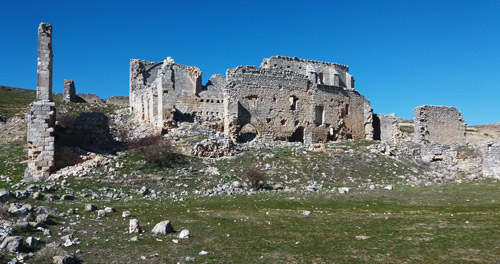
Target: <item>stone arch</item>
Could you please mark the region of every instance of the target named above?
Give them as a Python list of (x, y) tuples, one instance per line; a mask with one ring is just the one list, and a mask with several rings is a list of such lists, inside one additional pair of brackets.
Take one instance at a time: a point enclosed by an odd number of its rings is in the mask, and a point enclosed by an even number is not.
[(248, 142), (253, 140), (258, 137), (261, 137), (261, 131), (255, 125), (251, 123), (246, 123), (248, 124), (243, 125), (240, 130), (239, 133), (239, 141), (242, 142)]

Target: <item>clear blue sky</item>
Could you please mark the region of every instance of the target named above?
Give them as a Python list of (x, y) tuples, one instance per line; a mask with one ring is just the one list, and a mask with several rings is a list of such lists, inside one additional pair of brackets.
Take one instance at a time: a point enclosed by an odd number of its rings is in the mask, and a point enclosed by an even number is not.
[(36, 89), (36, 62), (37, 28), (41, 21), (52, 23), (54, 29), (53, 36), (54, 62), (53, 86), (54, 92), (62, 92), (64, 79), (74, 79), (78, 93), (95, 93), (102, 97), (117, 95), (128, 95), (129, 63), (131, 57), (160, 62), (170, 55), (177, 63), (200, 66), (205, 83), (215, 73), (225, 74), (226, 69), (241, 65), (259, 65), (262, 59), (273, 55), (296, 56), (302, 58), (347, 64), (356, 81), (356, 88), (371, 102), (375, 113), (395, 113), (400, 117), (413, 118), (413, 107), (425, 104), (458, 106), (469, 125), (500, 122), (500, 6), (500, 0), (465, 1), (459, 0), (345, 1), (179, 1), (103, 1), (4, 1), (0, 3), (1, 16), (0, 61), (0, 85)]

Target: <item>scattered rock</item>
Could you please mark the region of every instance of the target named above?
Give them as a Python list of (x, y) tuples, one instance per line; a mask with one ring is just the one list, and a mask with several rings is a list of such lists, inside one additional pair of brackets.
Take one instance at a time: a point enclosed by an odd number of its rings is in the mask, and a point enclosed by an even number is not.
[(64, 195), (62, 195), (61, 198), (63, 200), (73, 200), (76, 198), (72, 195), (66, 194)]
[(233, 156), (236, 152), (236, 145), (231, 139), (227, 138), (209, 138), (195, 144), (191, 151), (193, 155), (200, 156), (200, 157), (217, 158), (227, 156)]
[(0, 245), (0, 250), (5, 250), (10, 252), (14, 252), (18, 251), (22, 248), (23, 244), (23, 240), (21, 237), (17, 236), (10, 236), (6, 238), (5, 238), (1, 244)]
[(104, 211), (107, 213), (117, 212), (116, 211), (114, 208), (110, 207), (105, 207)]
[(339, 189), (338, 187), (338, 192), (341, 194), (345, 194), (349, 192), (350, 190), (350, 188), (346, 187), (340, 187)]
[(238, 181), (234, 181), (232, 184), (233, 188), (241, 188), (242, 186), (240, 182)]
[(149, 188), (148, 188), (145, 186), (144, 186), (139, 190), (139, 194), (142, 194), (140, 195), (145, 196), (149, 194), (150, 192)]
[(190, 233), (189, 230), (185, 229), (183, 229), (178, 236), (178, 238), (182, 239), (186, 239), (190, 237)]
[(123, 219), (124, 218), (132, 216), (131, 215), (130, 211), (123, 211), (122, 214)]
[(97, 210), (97, 206), (94, 204), (85, 204), (85, 209), (83, 210), (88, 211), (93, 211)]
[(106, 211), (104, 210), (98, 210), (98, 214), (97, 215), (99, 218), (104, 217), (105, 217), (106, 213)]
[(26, 238), (26, 244), (31, 247), (35, 247), (42, 244), (42, 242), (40, 238), (37, 238), (35, 237), (30, 236)]
[(0, 192), (0, 202), (3, 203), (4, 203), (13, 199), (14, 199), (14, 195), (9, 191), (4, 189), (1, 189)]
[(75, 256), (75, 255), (65, 252), (64, 251), (64, 255), (60, 256), (54, 256), (53, 259), (53, 263), (56, 264), (75, 264), (77, 263), (77, 259)]
[[(142, 229), (139, 224), (139, 221), (136, 219), (131, 219), (129, 222), (129, 233), (142, 233)], [(155, 227), (156, 229), (156, 226)]]
[(166, 221), (162, 221), (155, 225), (152, 231), (154, 235), (160, 234), (174, 233), (174, 230), (169, 220), (164, 220)]

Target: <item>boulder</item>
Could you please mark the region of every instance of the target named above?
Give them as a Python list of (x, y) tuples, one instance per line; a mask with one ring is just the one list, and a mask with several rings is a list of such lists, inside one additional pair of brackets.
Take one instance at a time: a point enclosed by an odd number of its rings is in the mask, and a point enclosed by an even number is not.
[(129, 222), (129, 233), (142, 233), (142, 229), (139, 224), (139, 221), (136, 219), (131, 219)]
[(95, 211), (97, 210), (97, 206), (94, 204), (85, 204), (85, 208), (84, 211)]
[(18, 251), (22, 248), (23, 244), (23, 240), (21, 237), (17, 236), (10, 236), (4, 239), (4, 240), (0, 246), (0, 250), (5, 250), (10, 252), (14, 252)]
[(185, 239), (189, 238), (190, 237), (190, 233), (189, 230), (185, 229), (183, 230), (179, 233), (178, 238)]
[(164, 220), (166, 221), (162, 221), (155, 225), (152, 231), (154, 235), (160, 234), (164, 234), (173, 233), (174, 231), (170, 221), (168, 220)]
[(77, 259), (75, 256), (75, 255), (65, 252), (64, 255), (56, 256), (53, 257), (53, 263), (56, 264), (75, 264), (77, 263)]
[(4, 189), (1, 189), (0, 192), (0, 202), (3, 203), (4, 203), (13, 199), (14, 199), (14, 195), (9, 191)]

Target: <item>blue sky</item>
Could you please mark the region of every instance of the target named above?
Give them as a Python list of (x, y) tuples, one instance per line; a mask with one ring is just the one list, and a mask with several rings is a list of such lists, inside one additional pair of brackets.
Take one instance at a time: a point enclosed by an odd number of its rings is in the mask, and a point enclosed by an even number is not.
[(400, 117), (413, 118), (413, 107), (425, 104), (457, 106), (469, 125), (500, 122), (500, 33), (500, 0), (467, 1), (460, 0), (378, 1), (181, 1), (8, 1), (0, 2), (0, 34), (0, 85), (36, 89), (36, 52), (38, 24), (43, 21), (51, 23), (54, 28), (53, 39), (54, 59), (53, 92), (62, 92), (64, 79), (74, 79), (78, 93), (95, 93), (102, 97), (117, 95), (128, 95), (129, 60), (133, 58), (160, 61), (171, 55), (177, 63), (199, 66), (203, 72), (204, 83), (215, 73), (225, 74), (225, 70), (240, 65), (259, 65), (263, 58), (280, 55), (348, 64), (356, 82), (356, 87), (371, 103), (375, 113), (395, 113)]

